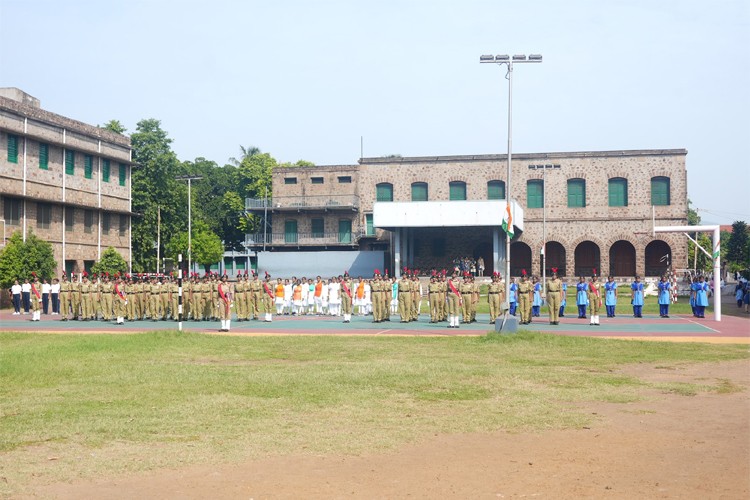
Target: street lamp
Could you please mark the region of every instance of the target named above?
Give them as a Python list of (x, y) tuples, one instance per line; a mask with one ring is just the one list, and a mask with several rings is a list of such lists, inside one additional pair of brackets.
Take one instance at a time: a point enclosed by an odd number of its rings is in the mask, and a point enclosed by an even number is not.
[(191, 182), (194, 180), (200, 180), (204, 177), (196, 175), (183, 175), (175, 177), (178, 180), (186, 180), (188, 184), (188, 253), (187, 251), (188, 259), (188, 266), (189, 272), (192, 272), (192, 264), (191, 257), (192, 259), (191, 232), (192, 227), (191, 208), (192, 205), (191, 200)]
[[(480, 56), (480, 63), (488, 63), (501, 65), (507, 65), (507, 72), (506, 77), (509, 83), (508, 104), (508, 129), (507, 152), (507, 174), (505, 194), (506, 203), (510, 204), (511, 170), (512, 142), (512, 87), (513, 65), (517, 63), (542, 63), (542, 54), (532, 54), (527, 57), (526, 55), (513, 55), (512, 58), (508, 55), (484, 55)], [(510, 238), (506, 233), (506, 272), (505, 276), (506, 284), (506, 302), (510, 299)], [(509, 309), (506, 303), (506, 317)]]

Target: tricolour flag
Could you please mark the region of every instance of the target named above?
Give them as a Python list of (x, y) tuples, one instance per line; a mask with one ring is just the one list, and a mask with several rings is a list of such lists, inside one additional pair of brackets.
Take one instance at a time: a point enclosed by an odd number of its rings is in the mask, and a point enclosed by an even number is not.
[(510, 202), (506, 202), (506, 210), (502, 220), (502, 228), (508, 236), (509, 238), (513, 238), (514, 233), (513, 230), (513, 223), (510, 205)]

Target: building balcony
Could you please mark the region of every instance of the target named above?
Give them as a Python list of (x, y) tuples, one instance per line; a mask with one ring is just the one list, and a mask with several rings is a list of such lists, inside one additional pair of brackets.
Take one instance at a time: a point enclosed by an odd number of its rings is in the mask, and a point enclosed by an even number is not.
[(245, 204), (246, 211), (262, 211), (267, 210), (271, 212), (330, 211), (338, 210), (357, 211), (359, 207), (359, 200), (357, 195), (317, 195), (315, 196), (286, 196), (274, 197), (270, 199), (261, 199), (247, 198)]
[(307, 233), (268, 233), (246, 234), (245, 247), (255, 249), (265, 246), (268, 247), (307, 247), (322, 246), (326, 247), (335, 246), (357, 246), (361, 234), (356, 232)]

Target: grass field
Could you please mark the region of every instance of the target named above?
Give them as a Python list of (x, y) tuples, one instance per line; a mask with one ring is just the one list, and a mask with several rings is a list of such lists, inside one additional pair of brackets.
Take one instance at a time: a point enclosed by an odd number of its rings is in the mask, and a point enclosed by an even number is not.
[[(0, 495), (23, 487), (25, 481), (50, 481), (112, 472), (236, 460), (269, 454), (300, 453), (356, 453), (389, 448), (433, 434), (505, 429), (513, 431), (585, 426), (591, 417), (577, 409), (577, 403), (589, 401), (633, 402), (644, 382), (610, 371), (619, 364), (647, 362), (663, 365), (748, 358), (747, 346), (622, 341), (525, 333), (509, 336), (439, 338), (313, 337), (229, 337), (159, 332), (128, 335), (49, 335), (0, 333), (0, 402), (0, 466), (7, 483), (0, 482)], [(670, 384), (659, 389), (688, 395), (700, 391), (727, 391), (721, 383), (707, 380), (704, 385)]]

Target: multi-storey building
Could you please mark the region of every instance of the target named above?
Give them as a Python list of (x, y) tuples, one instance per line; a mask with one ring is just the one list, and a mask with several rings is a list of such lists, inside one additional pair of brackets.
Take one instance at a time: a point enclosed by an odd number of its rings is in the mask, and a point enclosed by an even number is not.
[(0, 224), (3, 230), (3, 245), (14, 231), (20, 231), (25, 239), (30, 232), (51, 243), (58, 267), (56, 273), (88, 270), (108, 247), (114, 247), (129, 263), (131, 259), (131, 146), (129, 137), (87, 124), (41, 109), (39, 100), (15, 88), (1, 88), (0, 93)]
[[(309, 260), (325, 265), (328, 252), (357, 251), (385, 250), (385, 266), (417, 268), (421, 270), (450, 268), (455, 257), (484, 258), (488, 272), (504, 269), (504, 234), (499, 230), (506, 197), (506, 155), (480, 155), (476, 156), (362, 158), (358, 165), (277, 168), (273, 174), (273, 200), (247, 200), (248, 211), (268, 213), (268, 232), (247, 237), (249, 250), (292, 251), (314, 256)], [(512, 159), (511, 195), (517, 228), (511, 247), (511, 272), (541, 274), (543, 264), (549, 274), (553, 267), (566, 276), (600, 274), (627, 277), (637, 274), (653, 276), (662, 273), (669, 263), (685, 268), (688, 252), (685, 238), (677, 234), (651, 234), (652, 225), (683, 225), (687, 223), (687, 176), (684, 149), (515, 154)]]

